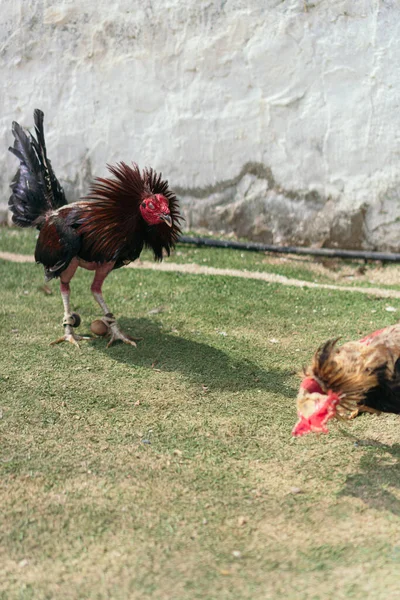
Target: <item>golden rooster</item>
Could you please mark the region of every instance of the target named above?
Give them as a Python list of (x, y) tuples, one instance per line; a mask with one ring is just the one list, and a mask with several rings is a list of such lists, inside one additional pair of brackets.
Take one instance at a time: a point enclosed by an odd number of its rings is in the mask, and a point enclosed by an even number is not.
[(349, 419), (361, 412), (378, 413), (382, 412), (400, 414), (400, 323), (377, 331), (357, 341), (351, 341), (338, 348), (336, 340), (329, 340), (318, 349), (314, 356), (312, 364), (305, 371), (305, 377), (301, 384), (297, 399), (298, 420), (292, 432), (294, 436), (301, 436), (310, 432), (319, 432), (328, 433), (327, 422), (334, 417), (345, 419)]

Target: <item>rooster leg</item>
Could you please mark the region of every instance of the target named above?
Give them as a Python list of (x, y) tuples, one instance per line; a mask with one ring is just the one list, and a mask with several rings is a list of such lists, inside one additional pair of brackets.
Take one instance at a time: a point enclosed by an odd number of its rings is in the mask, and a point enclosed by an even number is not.
[(63, 336), (51, 343), (53, 345), (66, 341), (73, 344), (79, 348), (78, 341), (92, 338), (86, 336), (81, 336), (74, 333), (73, 328), (79, 326), (80, 322), (79, 314), (71, 312), (70, 305), (70, 288), (69, 283), (75, 273), (78, 266), (78, 260), (73, 259), (67, 269), (61, 274), (60, 283), (60, 287), (64, 308), (64, 312), (63, 325), (65, 329), (65, 332)]
[(92, 293), (96, 301), (100, 306), (104, 313), (102, 320), (108, 327), (108, 335), (110, 335), (110, 340), (107, 345), (107, 349), (115, 342), (118, 340), (136, 347), (136, 342), (141, 340), (143, 338), (134, 338), (120, 330), (115, 318), (104, 300), (102, 293), (102, 285), (109, 272), (113, 269), (115, 262), (109, 262), (102, 265), (96, 270), (94, 279), (91, 288)]

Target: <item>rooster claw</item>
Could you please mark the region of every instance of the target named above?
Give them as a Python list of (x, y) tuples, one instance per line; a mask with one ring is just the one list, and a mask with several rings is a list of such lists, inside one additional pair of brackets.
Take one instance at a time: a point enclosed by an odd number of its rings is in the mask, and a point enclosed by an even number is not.
[(82, 336), (72, 333), (66, 333), (65, 335), (56, 340), (49, 344), (52, 346), (63, 342), (67, 342), (71, 343), (79, 349), (80, 349), (78, 342), (84, 340), (89, 340), (93, 339), (92, 337), (88, 336)]
[(116, 323), (109, 324), (109, 333), (111, 337), (109, 343), (108, 341), (107, 348), (108, 348), (112, 345), (119, 340), (127, 344), (137, 347), (136, 343), (144, 339), (142, 338), (135, 338), (121, 331)]

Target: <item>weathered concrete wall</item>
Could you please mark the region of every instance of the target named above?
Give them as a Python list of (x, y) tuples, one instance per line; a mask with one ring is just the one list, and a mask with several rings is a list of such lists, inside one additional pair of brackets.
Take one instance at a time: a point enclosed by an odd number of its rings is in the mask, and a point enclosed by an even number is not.
[(2, 139), (0, 180), (1, 200), (7, 200), (9, 180), (15, 168), (15, 159), (5, 151), (11, 141), (10, 124), (13, 119), (30, 127), (35, 106), (45, 110), (48, 149), (53, 165), (71, 200), (84, 193), (93, 174), (104, 175), (106, 162), (134, 160), (161, 169), (181, 196), (188, 226), (235, 232), (242, 236), (274, 243), (320, 244), (400, 250), (400, 193), (400, 110), (400, 4), (395, 0), (212, 0), (204, 2), (191, 0), (68, 0), (52, 3), (47, 0), (2, 0), (2, 18), (0, 23), (1, 99), (0, 133)]

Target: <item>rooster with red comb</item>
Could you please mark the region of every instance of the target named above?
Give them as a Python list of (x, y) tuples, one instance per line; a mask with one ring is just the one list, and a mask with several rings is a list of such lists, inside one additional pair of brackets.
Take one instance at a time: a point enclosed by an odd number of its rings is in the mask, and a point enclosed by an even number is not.
[(357, 341), (348, 342), (341, 346), (336, 345), (338, 340), (329, 340), (318, 349), (314, 356), (311, 366), (305, 370), (305, 377), (301, 384), (297, 399), (298, 420), (292, 432), (294, 436), (301, 436), (310, 432), (328, 432), (327, 422), (333, 418), (349, 419), (361, 412), (379, 413), (383, 412), (400, 414), (400, 323), (377, 331)]
[(34, 115), (36, 137), (27, 134), (17, 122), (13, 123), (14, 146), (10, 150), (19, 160), (20, 165), (11, 185), (12, 189), (9, 205), (14, 223), (22, 227), (36, 227), (39, 232), (34, 258), (44, 266), (46, 280), (59, 278), (64, 310), (64, 335), (52, 343), (70, 342), (77, 346), (79, 341), (86, 338), (77, 335), (73, 330), (80, 325), (80, 316), (70, 310), (70, 282), (78, 267), (94, 271), (94, 279), (90, 290), (103, 312), (102, 322), (96, 321), (92, 324), (92, 330), (110, 336), (108, 346), (118, 340), (135, 346), (135, 339), (121, 331), (102, 294), (102, 284), (110, 272), (138, 258), (144, 246), (153, 250), (155, 259), (162, 260), (164, 252), (169, 255), (178, 238), (180, 216), (176, 196), (169, 188), (167, 182), (151, 168), (140, 171), (135, 162), (132, 167), (122, 162), (108, 167), (114, 178), (97, 178), (92, 185), (89, 195), (80, 201), (68, 204), (47, 156), (43, 126), (44, 113), (36, 108)]

